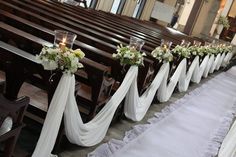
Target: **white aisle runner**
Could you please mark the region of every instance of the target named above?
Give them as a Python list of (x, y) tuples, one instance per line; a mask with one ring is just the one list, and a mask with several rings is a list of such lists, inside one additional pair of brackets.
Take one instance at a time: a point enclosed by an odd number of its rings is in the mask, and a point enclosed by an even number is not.
[(123, 141), (113, 140), (101, 146), (87, 156), (106, 157), (174, 157), (211, 157), (217, 154), (219, 146), (226, 134), (231, 124), (236, 107), (235, 108), (236, 102), (235, 100), (236, 96), (236, 77), (232, 76), (227, 73), (222, 73), (206, 83), (201, 87), (197, 89), (163, 110), (161, 113), (157, 113), (155, 118), (150, 119), (150, 124), (136, 126), (133, 130), (127, 132)]

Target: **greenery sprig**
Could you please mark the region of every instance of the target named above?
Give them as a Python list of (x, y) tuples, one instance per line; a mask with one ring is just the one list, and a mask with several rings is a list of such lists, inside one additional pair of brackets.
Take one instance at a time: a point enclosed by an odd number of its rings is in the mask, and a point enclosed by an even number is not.
[(228, 29), (230, 26), (229, 22), (227, 17), (221, 16), (220, 16), (217, 22), (217, 24), (222, 25), (224, 28)]

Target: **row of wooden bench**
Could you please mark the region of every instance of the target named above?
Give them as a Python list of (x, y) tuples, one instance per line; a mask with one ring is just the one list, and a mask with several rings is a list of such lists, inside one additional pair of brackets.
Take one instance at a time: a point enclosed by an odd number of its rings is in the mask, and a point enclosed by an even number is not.
[[(7, 0), (9, 1), (0, 0), (0, 68), (6, 72), (6, 97), (10, 99), (16, 99), (19, 91), (23, 82), (27, 81), (36, 86), (45, 90), (48, 94), (48, 104), (49, 104), (54, 92), (60, 78), (61, 74), (43, 70), (43, 68), (35, 58), (35, 55), (40, 53), (43, 45), (52, 46), (54, 39), (54, 30), (60, 29), (72, 32), (76, 34), (77, 38), (74, 44), (73, 48), (80, 48), (85, 52), (86, 56), (81, 62), (85, 68), (77, 71), (75, 75), (77, 80), (75, 94), (78, 101), (78, 105), (87, 109), (85, 121), (90, 120), (109, 99), (118, 87), (126, 73), (121, 69), (128, 68), (120, 65), (119, 61), (112, 58), (112, 54), (116, 52), (116, 46), (122, 43), (128, 46), (130, 36), (134, 36), (144, 40), (145, 42), (143, 49), (147, 54), (144, 61), (145, 66), (139, 68), (138, 81), (139, 92), (142, 93), (150, 84), (153, 78), (160, 68), (160, 63), (151, 56), (151, 51), (161, 44), (161, 39), (169, 40), (173, 42), (172, 48), (176, 45), (181, 43), (182, 39), (193, 41), (194, 39), (173, 30), (157, 25), (151, 23), (143, 22), (129, 18), (100, 11), (91, 10), (60, 3), (52, 0)], [(35, 114), (42, 113), (37, 111)], [(178, 64), (177, 60), (174, 64)]]
[[(78, 36), (74, 44), (74, 48), (81, 48), (85, 53), (87, 58), (81, 60), (85, 67), (85, 71), (79, 70), (76, 75), (78, 80), (82, 80), (84, 90), (80, 88), (77, 93), (82, 100), (89, 103), (93, 106), (91, 117), (93, 117), (99, 104), (103, 104), (108, 100), (114, 80), (117, 82), (121, 82), (125, 74), (122, 71), (122, 66), (120, 66), (119, 61), (117, 61), (112, 58), (112, 53), (116, 52), (116, 45), (123, 43), (128, 44), (130, 36), (135, 36), (145, 40), (144, 50), (147, 52), (148, 56), (145, 60), (145, 66), (140, 68), (139, 75), (139, 89), (141, 93), (150, 83), (154, 75), (158, 70), (159, 65), (157, 61), (151, 57), (150, 53), (155, 47), (159, 45), (162, 38), (174, 41), (175, 45), (181, 42), (180, 37), (178, 41), (173, 34), (161, 33), (162, 30), (157, 31), (151, 30), (142, 24), (137, 24), (138, 22), (134, 20), (120, 17), (106, 13), (92, 10), (86, 10), (82, 8), (64, 5), (54, 1), (47, 1), (25, 0), (21, 1), (17, 0), (12, 0), (10, 1), (0, 1), (0, 18), (2, 22), (0, 23), (1, 33), (1, 40), (7, 43), (15, 46), (22, 50), (34, 55), (39, 53), (43, 45), (52, 45), (54, 34), (53, 30), (58, 29), (67, 30), (74, 33)], [(40, 74), (42, 76), (44, 84), (48, 85), (46, 82), (50, 75)], [(188, 36), (182, 35), (183, 38), (189, 38)], [(34, 75), (40, 72), (34, 71)], [(106, 93), (103, 91), (109, 91)], [(166, 28), (161, 29), (166, 30)]]

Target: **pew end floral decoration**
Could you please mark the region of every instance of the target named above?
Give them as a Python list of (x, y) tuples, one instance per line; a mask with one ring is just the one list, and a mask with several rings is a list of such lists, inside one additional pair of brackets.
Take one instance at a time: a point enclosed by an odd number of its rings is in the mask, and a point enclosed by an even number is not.
[(157, 47), (151, 52), (152, 56), (158, 60), (160, 61), (158, 62), (164, 62), (164, 63), (173, 61), (173, 56), (171, 52), (167, 46), (165, 45), (163, 46), (159, 46)]
[(204, 56), (204, 53), (205, 49), (202, 49), (201, 45), (200, 47), (196, 46), (192, 45), (194, 46), (190, 46), (189, 49), (190, 53), (194, 56), (200, 56), (200, 57)]
[(232, 45), (229, 45), (221, 44), (219, 45), (218, 45), (217, 49), (219, 53), (227, 53), (232, 52), (233, 48)]
[(63, 73), (72, 74), (76, 72), (78, 68), (82, 68), (84, 66), (78, 61), (83, 58), (84, 58), (85, 54), (79, 49), (73, 50), (66, 47), (62, 49), (58, 47), (51, 47), (43, 46), (43, 47), (39, 55), (36, 56), (36, 58), (40, 61), (43, 66), (45, 70), (59, 70), (63, 72)]
[(145, 56), (147, 55), (143, 52), (138, 51), (133, 47), (127, 46), (123, 46), (122, 44), (118, 46), (117, 47), (117, 53), (113, 53), (112, 56), (114, 58), (120, 60), (120, 64), (123, 65), (134, 65), (138, 66), (142, 65), (143, 67), (144, 63), (144, 56)]
[(185, 58), (190, 58), (191, 54), (191, 53), (188, 47), (183, 46), (179, 45), (177, 45), (173, 50), (172, 48), (172, 53), (178, 56)]

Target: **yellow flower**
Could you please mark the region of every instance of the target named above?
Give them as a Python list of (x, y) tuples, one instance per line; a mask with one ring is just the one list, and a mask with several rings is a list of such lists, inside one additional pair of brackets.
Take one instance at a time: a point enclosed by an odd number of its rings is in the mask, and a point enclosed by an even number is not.
[(163, 47), (163, 51), (164, 53), (167, 52), (168, 48), (167, 49), (167, 45), (164, 44)]
[(167, 49), (167, 45), (164, 44), (164, 49)]
[(84, 58), (85, 54), (80, 50), (82, 49), (78, 49), (74, 50), (74, 53), (76, 56), (77, 57), (80, 59)]

